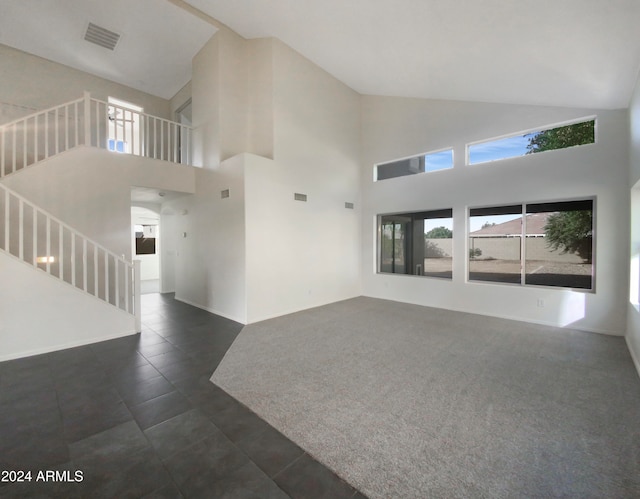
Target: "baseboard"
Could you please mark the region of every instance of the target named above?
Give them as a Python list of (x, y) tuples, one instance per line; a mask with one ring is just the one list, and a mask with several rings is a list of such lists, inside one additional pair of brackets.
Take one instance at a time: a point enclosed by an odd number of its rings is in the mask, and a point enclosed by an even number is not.
[(180, 297), (176, 296), (174, 296), (175, 301), (176, 300), (195, 307), (220, 316), (241, 324), (246, 325), (245, 319), (241, 319), (211, 308), (202, 305)]
[(637, 355), (630, 342), (628, 336), (625, 336), (625, 340), (629, 351), (638, 374), (640, 377), (640, 360)]
[(322, 307), (336, 303), (344, 301), (349, 300), (363, 296), (362, 294), (353, 296), (311, 305), (305, 308), (299, 309), (292, 309), (287, 311), (279, 312), (258, 317), (247, 322), (246, 324), (253, 324), (283, 316), (306, 311), (316, 308)]
[(4, 356), (0, 356), (0, 362), (39, 355), (61, 350), (83, 346), (119, 338), (136, 334), (139, 334), (134, 330), (117, 334), (78, 341), (71, 342), (49, 347), (16, 353)]
[(625, 335), (623, 333), (600, 329), (576, 326), (569, 325), (565, 326), (550, 322), (516, 317), (505, 315), (497, 315), (480, 314), (476, 312), (470, 312), (463, 310), (454, 310), (457, 311), (482, 315), (516, 321), (564, 329), (568, 329), (611, 336), (616, 336), (621, 337)]
[[(570, 329), (592, 333), (601, 334), (609, 336), (624, 336), (623, 333), (607, 330), (578, 326), (564, 326), (551, 322), (499, 314), (486, 314), (462, 309), (454, 308), (437, 307), (420, 303), (404, 302), (383, 297), (368, 295), (358, 295), (360, 296), (397, 302), (432, 308), (438, 308), (440, 309), (502, 319), (534, 324), (563, 329)], [(250, 321), (236, 317), (177, 296), (174, 296), (176, 300), (245, 325), (260, 322), (278, 317), (332, 304), (341, 301), (359, 297), (355, 296), (312, 305), (303, 309), (293, 309), (257, 317)]]
[(380, 296), (370, 295), (362, 295), (366, 297), (391, 301), (401, 303), (406, 303), (414, 305), (426, 307), (465, 313), (488, 317), (491, 317), (527, 323), (572, 330), (600, 334), (610, 336), (625, 337), (625, 332), (600, 329), (569, 324), (564, 326), (559, 324), (547, 321), (531, 319), (515, 316), (500, 314), (491, 314), (451, 307), (447, 307), (431, 305), (427, 305), (423, 303), (409, 302)]

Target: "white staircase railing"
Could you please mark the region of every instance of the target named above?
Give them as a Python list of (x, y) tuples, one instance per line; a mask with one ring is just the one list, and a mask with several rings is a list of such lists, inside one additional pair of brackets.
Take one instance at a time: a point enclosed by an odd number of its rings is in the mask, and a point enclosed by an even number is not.
[(188, 126), (114, 104), (91, 98), (88, 102), (91, 127), (90, 134), (92, 146), (156, 159), (189, 165), (192, 165), (191, 148), (192, 129)]
[(136, 329), (140, 331), (140, 311), (139, 262), (129, 262), (92, 240), (11, 190), (0, 184), (0, 249), (30, 265), (136, 317)]
[(9, 123), (0, 126), (0, 177), (13, 173), (19, 170), (84, 143), (84, 99), (79, 99), (52, 108), (35, 113)]
[(192, 131), (191, 127), (114, 104), (91, 98), (86, 92), (85, 97), (38, 112), (0, 126), (0, 178), (13, 173), (55, 155), (81, 145), (94, 147), (188, 165), (193, 164), (191, 151)]

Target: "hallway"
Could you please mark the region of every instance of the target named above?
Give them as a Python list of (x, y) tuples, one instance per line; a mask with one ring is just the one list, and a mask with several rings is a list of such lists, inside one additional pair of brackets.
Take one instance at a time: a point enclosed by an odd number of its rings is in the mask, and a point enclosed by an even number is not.
[[(243, 326), (237, 323), (174, 300), (172, 294), (143, 295), (143, 330), (141, 334), (27, 358), (0, 363), (0, 470), (33, 471), (30, 483), (0, 483), (0, 494), (4, 497), (28, 497), (44, 493), (49, 497), (178, 497), (345, 498), (364, 497), (241, 404), (210, 382), (209, 377)], [(37, 482), (37, 471), (60, 470), (58, 482)]]

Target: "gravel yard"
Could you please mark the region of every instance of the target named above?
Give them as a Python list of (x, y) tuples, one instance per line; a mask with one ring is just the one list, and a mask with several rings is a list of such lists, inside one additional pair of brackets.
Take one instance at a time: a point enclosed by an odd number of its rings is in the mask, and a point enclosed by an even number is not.
[[(526, 265), (526, 284), (544, 285), (588, 289), (592, 287), (592, 264), (539, 261), (528, 261)], [(469, 262), (470, 280), (512, 283), (520, 283), (521, 265), (519, 260), (475, 259)], [(424, 262), (424, 275), (440, 277), (451, 277), (452, 265), (452, 258), (426, 258)]]

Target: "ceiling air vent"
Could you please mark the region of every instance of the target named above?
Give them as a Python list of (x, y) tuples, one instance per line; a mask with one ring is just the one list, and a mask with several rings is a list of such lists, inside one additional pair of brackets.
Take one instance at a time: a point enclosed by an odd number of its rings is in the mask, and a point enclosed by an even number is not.
[(120, 38), (120, 34), (111, 31), (90, 22), (84, 37), (85, 40), (110, 50), (114, 50)]

